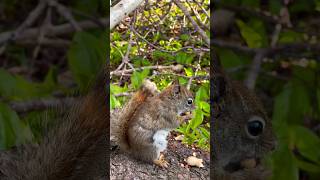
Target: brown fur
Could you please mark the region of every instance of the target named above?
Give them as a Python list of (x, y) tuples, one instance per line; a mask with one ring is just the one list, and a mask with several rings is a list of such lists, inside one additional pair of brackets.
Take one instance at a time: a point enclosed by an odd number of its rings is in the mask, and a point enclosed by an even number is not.
[[(215, 102), (215, 107), (219, 107), (216, 113), (213, 125), (215, 130), (213, 136), (214, 147), (213, 148), (213, 159), (212, 157), (214, 171), (213, 178), (215, 179), (228, 180), (237, 179), (241, 180), (250, 179), (254, 180), (265, 179), (271, 174), (267, 168), (262, 166), (261, 162), (265, 155), (273, 149), (275, 145), (275, 141), (271, 121), (268, 117), (262, 105), (256, 95), (241, 84), (228, 78), (225, 74), (216, 68), (216, 80), (215, 84), (218, 97)], [(265, 122), (265, 126), (263, 131), (259, 136), (254, 139), (249, 137), (245, 130), (248, 120), (253, 117), (257, 117), (262, 118)], [(253, 158), (260, 160), (259, 164), (255, 167), (249, 169), (243, 168), (232, 170), (226, 168), (231, 163), (236, 164), (243, 160)]]
[(97, 84), (89, 94), (74, 104), (70, 109), (65, 117), (61, 120), (59, 124), (49, 131), (48, 135), (37, 145), (27, 145), (17, 154), (8, 153), (8, 159), (3, 161), (0, 167), (0, 171), (2, 175), (1, 179), (42, 180), (79, 179), (97, 179), (107, 175), (106, 162), (107, 139), (106, 137), (108, 125), (108, 110), (106, 104), (107, 100), (106, 85), (106, 80), (107, 76), (104, 72), (99, 78)]

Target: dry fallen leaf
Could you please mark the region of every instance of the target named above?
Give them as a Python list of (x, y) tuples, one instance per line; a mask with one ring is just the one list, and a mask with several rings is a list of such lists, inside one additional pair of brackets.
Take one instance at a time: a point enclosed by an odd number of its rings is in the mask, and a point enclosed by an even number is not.
[(190, 156), (189, 158), (188, 156), (186, 163), (187, 161), (187, 164), (191, 166), (204, 167), (203, 162), (203, 160), (195, 157), (194, 156)]
[(182, 141), (184, 139), (184, 135), (177, 135), (179, 136), (175, 137), (175, 140)]

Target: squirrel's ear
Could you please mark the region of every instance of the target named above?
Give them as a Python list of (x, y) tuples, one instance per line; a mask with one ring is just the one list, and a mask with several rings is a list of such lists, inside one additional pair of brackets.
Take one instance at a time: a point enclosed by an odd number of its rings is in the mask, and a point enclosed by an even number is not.
[(175, 79), (172, 84), (173, 87), (173, 91), (174, 95), (181, 93), (180, 92), (181, 87), (179, 82), (178, 79)]

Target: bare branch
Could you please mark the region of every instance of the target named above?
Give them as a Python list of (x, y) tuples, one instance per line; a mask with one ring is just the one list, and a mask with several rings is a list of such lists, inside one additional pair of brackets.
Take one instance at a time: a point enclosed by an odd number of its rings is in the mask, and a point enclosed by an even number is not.
[(32, 111), (43, 110), (55, 107), (60, 107), (63, 105), (70, 105), (73, 101), (74, 103), (75, 98), (73, 98), (67, 97), (69, 98), (53, 99), (46, 99), (34, 100), (22, 102), (13, 102), (9, 103), (10, 107), (18, 113), (26, 113)]
[(179, 1), (181, 0), (173, 0), (178, 7), (182, 10), (192, 24), (198, 32), (202, 37), (208, 46), (210, 45), (210, 40), (208, 36), (206, 35), (205, 31), (200, 28), (200, 27), (191, 16), (189, 12), (185, 6)]
[(142, 0), (134, 0), (136, 1), (130, 0), (122, 0), (114, 6), (110, 8), (110, 29), (113, 29), (118, 23), (124, 19), (124, 17), (131, 13), (134, 10), (144, 1)]
[(136, 70), (137, 71), (147, 69), (152, 69), (156, 70), (155, 69), (159, 70), (162, 69), (171, 69), (175, 66), (144, 66), (146, 67), (142, 67), (133, 69), (122, 70), (118, 71), (114, 71), (110, 72), (111, 77), (113, 75), (119, 75), (117, 76), (121, 75), (120, 76), (124, 74), (125, 73), (130, 73)]
[(77, 31), (81, 31), (82, 29), (78, 24), (74, 18), (73, 18), (72, 14), (69, 9), (64, 6), (61, 4), (60, 4), (54, 0), (50, 0), (49, 3), (49, 5), (55, 7), (60, 15), (61, 15), (67, 19)]
[(242, 46), (242, 45), (222, 40), (218, 40), (216, 39), (211, 41), (211, 43), (213, 46), (231, 49), (237, 51), (248, 54), (255, 54), (262, 51), (266, 51), (267, 56), (277, 54), (282, 54), (290, 52), (311, 52), (311, 51), (316, 54), (320, 52), (320, 44), (299, 43), (295, 43), (278, 45), (274, 47), (260, 48), (250, 48), (246, 46)]
[[(76, 31), (73, 26), (69, 23), (64, 24), (60, 25), (49, 27), (48, 29), (48, 34), (50, 34), (50, 36), (58, 36), (60, 35), (72, 33)], [(30, 28), (28, 29), (27, 29), (18, 36), (13, 40), (14, 42), (21, 41), (29, 39), (34, 39), (38, 37), (39, 33), (39, 28)], [(78, 22), (79, 26), (83, 29), (88, 29), (100, 27), (95, 23), (90, 20), (84, 20), (86, 21)], [(10, 32), (5, 32), (0, 34), (0, 45), (4, 44), (11, 35), (14, 32), (12, 31), (8, 31)], [(99, 21), (103, 24), (107, 25), (108, 19), (106, 18), (100, 18)]]
[(245, 81), (245, 85), (250, 89), (254, 89), (256, 81), (257, 78), (260, 71), (261, 66), (263, 58), (265, 57), (266, 53), (266, 51), (262, 51), (258, 53), (257, 53), (254, 58), (247, 76), (247, 79)]

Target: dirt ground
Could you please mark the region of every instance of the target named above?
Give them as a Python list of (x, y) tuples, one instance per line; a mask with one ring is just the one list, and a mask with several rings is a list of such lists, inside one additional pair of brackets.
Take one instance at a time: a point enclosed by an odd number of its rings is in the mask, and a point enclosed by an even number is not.
[[(150, 180), (155, 179), (185, 180), (190, 179), (194, 180), (199, 179), (209, 179), (209, 170), (210, 158), (209, 153), (196, 148), (188, 147), (180, 142), (175, 140), (172, 134), (168, 138), (168, 147), (164, 154), (165, 158), (169, 164), (169, 168), (162, 168), (152, 164), (148, 164), (134, 159), (122, 153), (116, 148), (111, 151), (110, 158), (110, 180), (117, 180), (122, 179), (129, 180), (133, 179), (135, 180), (146, 179)], [(201, 168), (197, 167), (192, 167), (188, 165), (185, 160), (190, 156), (192, 156), (195, 151), (197, 158), (203, 159), (203, 164), (205, 166)]]

